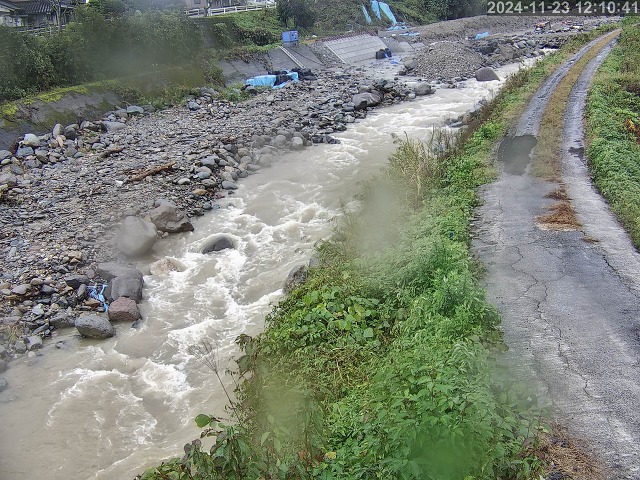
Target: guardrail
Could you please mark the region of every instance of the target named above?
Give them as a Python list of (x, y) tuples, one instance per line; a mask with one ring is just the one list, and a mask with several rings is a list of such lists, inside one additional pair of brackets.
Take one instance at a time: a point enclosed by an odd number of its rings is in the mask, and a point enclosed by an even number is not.
[[(37, 36), (46, 35), (50, 35), (54, 33), (58, 32), (58, 25), (49, 25), (44, 27), (11, 27), (19, 32)], [(60, 29), (64, 30), (67, 24), (63, 24)]]
[(276, 8), (276, 3), (265, 3), (264, 4), (246, 5), (242, 5), (216, 8), (202, 9), (196, 9), (188, 10), (185, 12), (187, 16), (194, 18), (219, 15), (242, 12)]

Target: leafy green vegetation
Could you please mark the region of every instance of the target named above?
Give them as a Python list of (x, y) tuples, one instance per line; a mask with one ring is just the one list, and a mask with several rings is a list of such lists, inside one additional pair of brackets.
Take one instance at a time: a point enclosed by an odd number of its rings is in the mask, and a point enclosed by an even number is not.
[[(264, 333), (255, 338), (243, 336), (237, 340), (245, 355), (238, 359), (238, 400), (230, 403), (231, 422), (204, 413), (195, 419), (203, 437), (215, 437), (215, 445), (207, 452), (199, 439), (189, 444), (182, 459), (175, 459), (144, 472), (141, 479), (291, 479), (295, 478), (348, 479), (400, 478), (409, 479), (453, 479), (538, 478), (543, 466), (531, 446), (540, 427), (540, 413), (526, 388), (511, 381), (496, 365), (494, 357), (502, 348), (498, 314), (486, 301), (477, 281), (478, 268), (469, 256), (470, 222), (477, 201), (476, 188), (494, 177), (493, 151), (538, 86), (578, 46), (578, 42), (531, 68), (514, 75), (495, 100), (485, 107), (460, 142), (435, 129), (429, 141), (408, 138), (401, 140), (384, 173), (363, 188), (360, 211), (346, 216), (334, 237), (318, 246), (318, 265), (309, 270), (307, 281), (292, 291), (268, 316)], [(209, 348), (204, 358), (217, 374), (214, 350)]]
[(597, 73), (587, 104), (587, 153), (589, 164), (595, 183), (610, 204), (613, 210), (630, 234), (636, 247), (640, 249), (640, 30), (637, 23), (637, 16), (625, 19), (623, 30), (618, 44)]

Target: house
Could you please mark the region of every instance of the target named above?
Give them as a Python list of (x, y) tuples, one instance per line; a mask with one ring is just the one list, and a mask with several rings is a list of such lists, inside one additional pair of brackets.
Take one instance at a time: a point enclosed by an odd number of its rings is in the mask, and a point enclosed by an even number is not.
[(12, 2), (4, 0), (0, 0), (0, 26), (21, 27), (26, 24), (26, 16), (21, 8)]
[(69, 1), (61, 0), (0, 0), (0, 24), (15, 27), (38, 28), (58, 25), (58, 15), (60, 15), (60, 24), (65, 25), (69, 22), (74, 6)]
[(186, 10), (200, 9), (213, 8), (219, 8), (235, 6), (241, 5), (245, 3), (245, 2), (237, 0), (184, 0)]

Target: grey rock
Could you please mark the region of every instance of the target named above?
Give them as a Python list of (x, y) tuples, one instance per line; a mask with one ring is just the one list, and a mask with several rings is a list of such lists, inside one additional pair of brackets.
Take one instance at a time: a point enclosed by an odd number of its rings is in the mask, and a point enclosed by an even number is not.
[(383, 98), (382, 94), (376, 90), (371, 92), (365, 92), (357, 94), (352, 97), (352, 102), (356, 110), (360, 110), (376, 106), (380, 104)]
[(291, 143), (292, 149), (296, 150), (300, 150), (304, 148), (305, 144), (304, 140), (298, 137), (294, 137), (293, 139), (292, 137)]
[(0, 360), (0, 373), (4, 373), (7, 370), (8, 366), (6, 361), (1, 359)]
[(127, 297), (133, 299), (136, 303), (142, 300), (143, 279), (136, 276), (118, 276), (110, 281), (109, 286), (109, 297), (111, 301), (114, 301), (121, 297)]
[(110, 320), (114, 322), (134, 322), (142, 317), (135, 300), (125, 297), (120, 297), (109, 305), (108, 314)]
[(6, 379), (2, 377), (0, 377), (0, 393), (8, 388), (8, 383)]
[(77, 289), (82, 285), (87, 285), (90, 283), (90, 279), (85, 275), (72, 275), (64, 277), (65, 283), (72, 288)]
[(38, 304), (32, 308), (32, 314), (36, 316), (36, 317), (44, 315), (45, 312), (44, 309), (43, 305), (39, 304)]
[(29, 351), (37, 350), (42, 348), (43, 346), (43, 342), (41, 337), (37, 335), (35, 335), (27, 337), (27, 347)]
[(188, 109), (192, 111), (196, 111), (201, 109), (202, 108), (200, 104), (193, 100), (192, 100), (187, 103), (187, 105)]
[(138, 269), (128, 266), (119, 264), (114, 262), (107, 262), (103, 263), (99, 263), (96, 270), (99, 276), (105, 280), (109, 281), (117, 277), (123, 276), (135, 278), (139, 278), (141, 282), (144, 276)]
[(136, 257), (144, 255), (150, 252), (157, 240), (157, 229), (154, 224), (138, 217), (129, 216), (124, 219), (123, 224), (118, 233), (117, 240), (117, 247), (120, 252), (130, 257)]
[(422, 96), (434, 93), (433, 89), (432, 89), (431, 85), (425, 82), (417, 83), (414, 87), (414, 93), (418, 96)]
[(71, 327), (75, 326), (75, 319), (72, 315), (65, 313), (60, 313), (49, 319), (49, 325), (54, 328), (59, 329)]
[(150, 265), (150, 273), (153, 275), (165, 275), (172, 271), (184, 271), (186, 267), (176, 260), (172, 258), (165, 258), (155, 262)]
[(185, 177), (180, 179), (177, 182), (178, 185), (186, 185), (191, 183), (191, 180), (188, 178)]
[(284, 284), (283, 288), (283, 292), (287, 294), (298, 286), (305, 282), (308, 274), (308, 269), (306, 265), (302, 264), (295, 267), (290, 271)]
[(40, 145), (40, 141), (38, 137), (36, 135), (32, 134), (25, 134), (21, 144), (27, 147), (37, 147)]
[(126, 124), (121, 122), (111, 121), (103, 121), (102, 124), (104, 129), (109, 133), (117, 132), (126, 128)]
[(63, 127), (61, 124), (57, 123), (53, 128), (52, 131), (52, 135), (54, 139), (59, 136), (62, 135), (63, 131)]
[(22, 296), (27, 294), (30, 288), (30, 284), (22, 284), (16, 286), (11, 289), (11, 294)]
[(131, 105), (126, 108), (126, 113), (131, 115), (132, 114), (144, 114), (144, 110), (142, 107), (135, 105)]
[(79, 333), (84, 337), (98, 339), (102, 339), (111, 337), (115, 335), (115, 329), (106, 317), (97, 315), (84, 315), (77, 318), (75, 325)]
[(178, 211), (176, 207), (166, 204), (164, 204), (152, 210), (149, 214), (151, 221), (159, 231), (173, 233), (193, 231), (194, 227), (185, 215), (184, 213)]
[(488, 81), (501, 80), (496, 73), (492, 68), (488, 67), (484, 67), (476, 71), (475, 76), (477, 81), (482, 82)]
[(226, 180), (222, 182), (222, 188), (226, 190), (234, 190), (238, 188), (237, 184), (233, 181)]
[(34, 155), (34, 151), (32, 147), (25, 146), (23, 147), (19, 147), (16, 152), (16, 157), (21, 158), (28, 157), (26, 156)]
[(235, 244), (231, 238), (225, 235), (221, 235), (213, 239), (206, 244), (205, 245), (202, 251), (203, 254), (220, 251), (224, 249), (235, 248)]
[(6, 185), (10, 187), (15, 187), (17, 184), (17, 176), (12, 173), (3, 173), (1, 174), (0, 175), (0, 185)]
[(4, 150), (0, 150), (0, 161), (11, 158), (12, 157), (12, 153), (10, 151)]
[(27, 349), (26, 342), (22, 339), (18, 339), (14, 344), (14, 349), (16, 353), (21, 354), (26, 353)]

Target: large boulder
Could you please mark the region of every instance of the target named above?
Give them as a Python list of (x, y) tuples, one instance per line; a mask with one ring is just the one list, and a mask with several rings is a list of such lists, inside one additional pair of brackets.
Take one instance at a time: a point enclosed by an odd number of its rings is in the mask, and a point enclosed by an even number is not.
[(109, 284), (108, 296), (111, 301), (114, 301), (121, 297), (126, 297), (138, 302), (142, 300), (143, 279), (137, 276), (121, 275), (111, 280)]
[(144, 255), (150, 252), (157, 240), (157, 227), (152, 223), (140, 218), (132, 216), (128, 216), (124, 220), (117, 237), (117, 246), (119, 251), (129, 257), (136, 257)]
[(163, 232), (175, 233), (193, 231), (194, 227), (185, 215), (174, 206), (166, 203), (163, 203), (149, 213), (150, 220), (157, 228), (159, 230)]
[(135, 268), (123, 265), (113, 262), (106, 262), (97, 264), (97, 272), (103, 279), (108, 281), (119, 276), (139, 277), (141, 281), (143, 277), (143, 273)]
[(83, 337), (99, 339), (109, 338), (115, 335), (115, 329), (106, 317), (97, 315), (82, 315), (76, 320), (75, 325), (78, 331)]
[(66, 312), (62, 312), (57, 314), (53, 317), (49, 319), (49, 325), (56, 329), (66, 328), (75, 326), (75, 318), (73, 315)]
[(126, 128), (126, 124), (121, 122), (107, 121), (103, 121), (102, 124), (103, 127), (106, 132), (111, 133), (119, 131), (125, 128)]
[(500, 80), (499, 76), (496, 73), (492, 68), (488, 67), (483, 67), (476, 71), (475, 76), (477, 81), (482, 82)]
[(352, 97), (352, 102), (354, 105), (356, 110), (362, 110), (368, 107), (373, 107), (379, 105), (383, 99), (383, 95), (379, 92), (375, 90), (371, 92), (365, 92), (357, 94)]
[(424, 82), (420, 82), (414, 86), (414, 91), (416, 95), (417, 96), (421, 96), (428, 95), (434, 93), (432, 86), (428, 83)]
[(233, 241), (229, 236), (221, 235), (213, 239), (206, 243), (202, 251), (203, 254), (220, 251), (224, 249), (235, 248), (235, 245)]
[(134, 322), (140, 319), (141, 315), (137, 305), (133, 299), (125, 297), (120, 297), (109, 305), (108, 314), (110, 320), (114, 322)]

